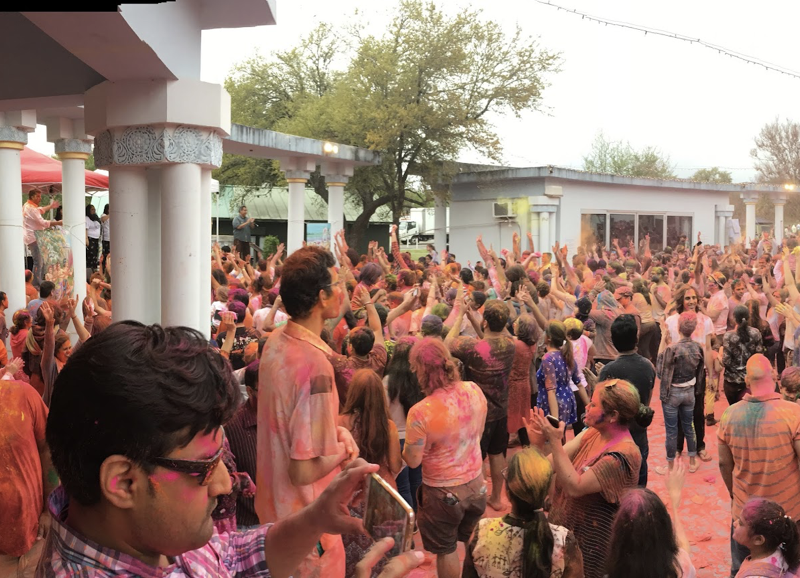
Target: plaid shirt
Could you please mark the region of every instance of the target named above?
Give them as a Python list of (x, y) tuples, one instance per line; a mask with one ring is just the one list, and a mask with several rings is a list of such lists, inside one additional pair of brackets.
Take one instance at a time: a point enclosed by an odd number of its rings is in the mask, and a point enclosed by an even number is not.
[(80, 535), (65, 524), (69, 506), (69, 499), (63, 487), (59, 486), (50, 496), (49, 503), (52, 520), (51, 529), (36, 574), (37, 578), (75, 577), (88, 578), (122, 577), (167, 578), (190, 577), (194, 578), (209, 577), (239, 578), (252, 577), (268, 578), (270, 574), (265, 557), (265, 538), (271, 526), (267, 525), (245, 532), (227, 533), (220, 535), (215, 530), (210, 540), (204, 547), (179, 555), (170, 566), (157, 568), (146, 564), (129, 555), (100, 545)]

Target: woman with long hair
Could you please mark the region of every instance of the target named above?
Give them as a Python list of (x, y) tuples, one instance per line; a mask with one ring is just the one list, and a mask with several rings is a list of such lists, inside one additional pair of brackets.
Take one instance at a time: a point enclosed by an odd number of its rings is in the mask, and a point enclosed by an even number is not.
[[(761, 333), (762, 341), (762, 345), (765, 351), (765, 355), (775, 343), (775, 339), (771, 328), (769, 324), (761, 315), (761, 305), (759, 301), (755, 299), (750, 299), (745, 304), (749, 313), (748, 323), (751, 328), (755, 328)], [(774, 354), (769, 361), (774, 362)]]
[(547, 351), (536, 374), (538, 388), (537, 401), (537, 407), (568, 425), (575, 423), (578, 419), (576, 401), (569, 384), (573, 383), (578, 389), (578, 394), (588, 407), (589, 398), (581, 381), (581, 372), (576, 365), (571, 342), (567, 338), (565, 325), (558, 321), (552, 321), (548, 324), (545, 334), (545, 343)]
[(531, 408), (535, 404), (531, 394), (532, 384), (535, 380), (535, 360), (537, 347), (541, 334), (541, 329), (536, 320), (532, 315), (526, 313), (518, 316), (514, 321), (513, 326), (515, 337), (515, 353), (508, 381), (508, 410), (507, 429), (509, 434), (518, 436), (520, 443), (524, 446), (530, 445), (523, 420), (528, 416)]
[(741, 400), (746, 392), (745, 378), (747, 361), (754, 354), (764, 352), (760, 330), (749, 326), (750, 312), (746, 306), (740, 305), (733, 310), (733, 317), (736, 325), (735, 330), (725, 333), (723, 341), (724, 392), (729, 404), (732, 405)]
[[(381, 378), (372, 369), (362, 369), (355, 372), (348, 388), (347, 397), (343, 412), (339, 417), (338, 425), (349, 430), (359, 449), (359, 455), (369, 462), (380, 466), (378, 474), (391, 485), (396, 488), (395, 477), (402, 469), (402, 462), (399, 438), (396, 426), (389, 418), (389, 411)], [(372, 545), (372, 539), (362, 534), (348, 534), (342, 536), (346, 557), (346, 578), (355, 575), (355, 566), (363, 557)], [(365, 504), (362, 495), (349, 506), (351, 516), (363, 518)]]
[(685, 477), (685, 468), (680, 459), (669, 473), (667, 483), (673, 514), (672, 520), (664, 503), (652, 490), (641, 488), (630, 490), (622, 499), (611, 530), (611, 538), (606, 565), (607, 577), (613, 578), (695, 578), (696, 572), (689, 557), (690, 545), (680, 518), (679, 510)]
[(20, 309), (14, 313), (12, 321), (13, 323), (12, 327), (9, 329), (12, 354), (12, 358), (21, 358), (25, 345), (26, 338), (32, 324), (32, 319), (30, 313), (24, 309)]
[(566, 426), (562, 421), (557, 429), (552, 426), (541, 409), (533, 410), (531, 419), (528, 423), (528, 433), (532, 444), (545, 453), (548, 443), (556, 475), (555, 486), (549, 520), (551, 524), (561, 525), (574, 532), (580, 546), (584, 561), (584, 570), (587, 578), (599, 578), (603, 577), (613, 519), (626, 492), (637, 485), (642, 458), (638, 447), (631, 437), (629, 426), (634, 422), (643, 426), (650, 421), (644, 412), (637, 389), (625, 380), (614, 379), (596, 384), (592, 399), (587, 408), (584, 420), (588, 427), (576, 437), (562, 446)]
[(97, 270), (100, 250), (100, 241), (102, 225), (100, 218), (96, 213), (95, 207), (91, 204), (86, 206), (86, 215), (85, 219), (86, 233), (86, 269), (93, 272)]
[(779, 503), (761, 498), (753, 498), (744, 505), (739, 520), (734, 521), (733, 539), (750, 550), (750, 554), (742, 564), (735, 578), (757, 578), (761, 577), (796, 578), (800, 575), (800, 530), (796, 521), (789, 517)]
[(552, 465), (536, 448), (527, 448), (515, 454), (510, 460), (506, 475), (506, 492), (511, 503), (511, 513), (500, 518), (484, 518), (479, 522), (466, 549), (462, 578), (580, 578), (584, 576), (583, 559), (575, 537), (568, 529), (549, 523), (544, 512), (545, 503), (553, 474)]
[[(393, 355), (387, 366), (383, 380), (383, 384), (386, 392), (390, 419), (397, 428), (401, 452), (404, 447), (407, 417), (409, 409), (425, 397), (416, 376), (411, 369), (410, 362), (410, 351), (414, 344), (418, 342), (417, 337), (408, 336), (398, 340), (395, 346)], [(398, 492), (415, 511), (417, 510), (416, 493), (422, 482), (422, 473), (421, 466), (410, 468), (406, 464), (396, 478)]]
[[(662, 340), (666, 345), (679, 342), (681, 338), (679, 327), (680, 314), (686, 311), (695, 312), (697, 321), (696, 327), (690, 337), (703, 348), (704, 360), (707, 368), (711, 363), (712, 353), (712, 339), (714, 335), (714, 326), (712, 320), (699, 310), (699, 299), (697, 290), (693, 286), (685, 284), (676, 289), (672, 300), (664, 310), (668, 316), (662, 329)], [(707, 452), (705, 444), (705, 428), (706, 420), (705, 407), (706, 371), (700, 374), (700, 382), (695, 382), (695, 404), (693, 412), (693, 423), (695, 431), (697, 444), (697, 455), (701, 461), (708, 462), (712, 460), (711, 455)], [(678, 427), (677, 452), (682, 452), (684, 447), (684, 430), (679, 420)], [(664, 331), (669, 333), (665, 342), (663, 335)]]

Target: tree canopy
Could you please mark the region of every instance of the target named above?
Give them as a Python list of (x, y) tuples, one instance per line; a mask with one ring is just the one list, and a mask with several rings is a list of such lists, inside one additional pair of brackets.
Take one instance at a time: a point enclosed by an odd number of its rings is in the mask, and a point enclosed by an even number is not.
[(800, 184), (800, 124), (788, 119), (782, 122), (777, 117), (775, 121), (764, 126), (755, 138), (755, 148), (751, 150), (751, 156), (754, 160), (754, 165), (760, 182), (776, 184)]
[[(547, 74), (558, 71), (561, 56), (539, 47), (535, 39), (524, 34), (519, 27), (509, 33), (474, 9), (465, 8), (454, 14), (445, 13), (428, 0), (401, 0), (387, 30), (378, 35), (366, 34), (364, 27), (356, 27), (342, 37), (328, 24), (320, 25), (296, 47), (267, 58), (257, 56), (237, 66), (225, 84), (232, 97), (232, 121), (381, 151), (383, 161), (380, 166), (360, 168), (348, 184), (347, 191), (363, 209), (354, 226), (355, 237), (364, 232), (370, 217), (382, 206), (389, 206), (396, 223), (407, 206), (426, 204), (432, 200), (432, 191), (461, 152), (470, 148), (496, 162), (502, 161), (502, 146), (489, 117), (492, 113), (521, 115), (524, 111), (541, 110)], [(217, 173), (221, 183), (270, 185), (279, 183), (280, 174), (273, 165), (268, 170), (262, 161), (244, 161), (227, 158)], [(321, 196), (326, 197), (323, 181), (315, 174), (311, 183)]]
[(717, 167), (713, 167), (709, 169), (699, 169), (692, 175), (691, 180), (700, 182), (721, 183), (727, 183), (729, 184), (733, 182), (731, 173), (727, 171), (721, 170)]
[(596, 137), (592, 145), (589, 155), (584, 157), (584, 170), (594, 172), (636, 177), (645, 177), (666, 179), (675, 178), (674, 168), (670, 162), (669, 156), (663, 155), (659, 149), (649, 146), (636, 151), (629, 142), (608, 140), (601, 131)]

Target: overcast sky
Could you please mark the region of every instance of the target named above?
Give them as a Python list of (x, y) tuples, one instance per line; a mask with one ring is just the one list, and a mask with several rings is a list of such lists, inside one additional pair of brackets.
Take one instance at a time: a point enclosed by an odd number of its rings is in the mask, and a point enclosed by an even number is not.
[[(629, 140), (635, 147), (654, 145), (670, 156), (679, 176), (688, 177), (698, 168), (717, 166), (729, 169), (737, 182), (755, 178), (749, 153), (760, 127), (778, 117), (800, 120), (800, 80), (733, 59), (699, 45), (590, 22), (575, 15), (529, 0), (474, 0), (471, 6), (482, 9), (484, 17), (496, 20), (511, 31), (518, 22), (526, 33), (539, 37), (541, 46), (563, 54), (562, 72), (549, 76), (550, 85), (544, 93), (544, 104), (550, 108), (550, 116), (534, 112), (523, 115), (522, 119), (499, 117), (494, 120), (505, 151), (505, 163), (514, 166), (535, 166), (548, 164), (579, 168), (598, 130), (613, 139)], [(554, 3), (605, 19), (627, 22), (696, 38), (800, 72), (800, 53), (796, 45), (796, 24), (800, 19), (800, 3), (770, 0), (755, 2), (708, 0), (676, 0), (656, 3), (637, 0), (561, 0)], [(370, 0), (277, 0), (277, 26), (209, 31), (203, 33), (202, 80), (221, 83), (233, 65), (258, 51), (264, 55), (293, 46), (305, 32), (322, 20), (344, 27), (357, 9), (373, 34), (380, 34), (389, 20), (393, 3)], [(452, 13), (467, 4), (456, 0), (438, 0), (437, 5)], [(470, 151), (464, 152), (461, 161), (485, 161)]]

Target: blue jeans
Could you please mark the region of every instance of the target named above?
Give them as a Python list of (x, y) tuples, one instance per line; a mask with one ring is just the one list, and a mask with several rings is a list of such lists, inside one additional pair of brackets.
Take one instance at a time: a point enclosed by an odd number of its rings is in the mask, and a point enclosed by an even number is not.
[(33, 264), (32, 273), (32, 285), (38, 289), (42, 282), (43, 264), (41, 253), (38, 247), (38, 243), (34, 242), (34, 243), (27, 245), (32, 257)]
[[(422, 483), (422, 465), (412, 469), (405, 465), (396, 478), (398, 492), (403, 498), (412, 508), (416, 513), (417, 509), (417, 491)], [(405, 440), (400, 440), (401, 453), (404, 447)]]
[(678, 421), (679, 417), (685, 434), (689, 457), (697, 456), (697, 443), (693, 421), (693, 416), (695, 401), (694, 386), (679, 388), (671, 387), (667, 400), (662, 403), (666, 433), (666, 452), (668, 461), (673, 461), (677, 452)]
[(749, 549), (736, 542), (733, 538), (734, 526), (732, 520), (731, 525), (731, 535), (730, 539), (731, 551), (731, 572), (730, 577), (735, 578), (736, 574), (738, 573), (741, 566), (746, 557), (750, 555)]

